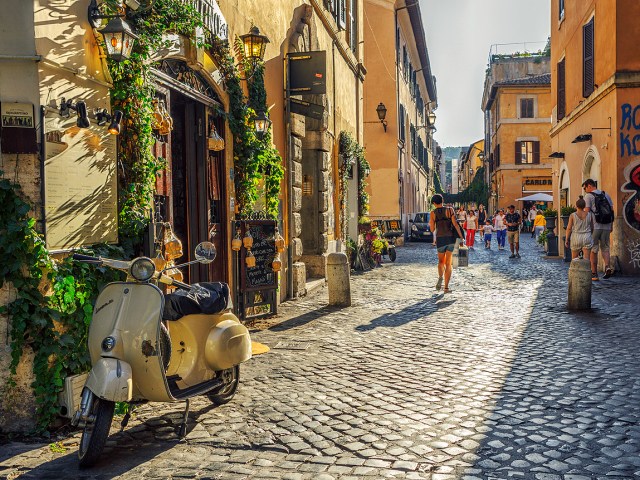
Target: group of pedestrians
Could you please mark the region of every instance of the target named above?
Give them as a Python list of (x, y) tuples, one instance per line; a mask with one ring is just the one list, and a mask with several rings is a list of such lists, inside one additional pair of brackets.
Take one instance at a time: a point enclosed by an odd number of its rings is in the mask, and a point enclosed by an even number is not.
[[(531, 231), (531, 236), (537, 238), (542, 232), (546, 223), (542, 210), (533, 207), (522, 215), (515, 210), (515, 205), (509, 205), (507, 213), (502, 209), (497, 210), (493, 217), (489, 217), (482, 204), (477, 211), (460, 207), (456, 212), (452, 206), (444, 206), (442, 195), (437, 194), (432, 197), (434, 209), (430, 217), (430, 227), (432, 232), (436, 232), (436, 244), (438, 256), (438, 278), (435, 288), (439, 291), (444, 285), (444, 293), (451, 293), (450, 282), (452, 271), (452, 257), (457, 241), (463, 241), (470, 249), (474, 248), (476, 231), (480, 230), (486, 248), (490, 250), (493, 231), (495, 232), (499, 251), (505, 249), (505, 240), (509, 241), (511, 259), (519, 259), (520, 234), (523, 226), (526, 232)], [(607, 279), (613, 275), (613, 270), (610, 265), (609, 240), (613, 219), (613, 203), (609, 195), (597, 189), (596, 183), (591, 179), (587, 179), (582, 186), (587, 194), (576, 201), (577, 211), (570, 216), (566, 231), (566, 247), (571, 247), (572, 257), (576, 258), (580, 255), (590, 259), (593, 281), (599, 281), (597, 270), (598, 251), (601, 252), (605, 266), (603, 278)]]

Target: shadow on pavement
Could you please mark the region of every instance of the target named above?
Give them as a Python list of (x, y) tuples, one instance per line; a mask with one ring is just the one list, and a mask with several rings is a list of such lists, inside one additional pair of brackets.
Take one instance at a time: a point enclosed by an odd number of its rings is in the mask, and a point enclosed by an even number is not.
[(443, 301), (444, 294), (435, 294), (432, 297), (406, 307), (403, 310), (386, 313), (371, 320), (369, 324), (356, 326), (355, 330), (361, 332), (373, 330), (380, 327), (398, 327), (419, 319), (429, 316), (438, 311), (448, 307), (454, 304), (457, 300), (451, 300)]
[(315, 310), (313, 310), (298, 316), (288, 319), (269, 328), (268, 331), (280, 332), (308, 324), (313, 321), (340, 310), (342, 308), (326, 306)]

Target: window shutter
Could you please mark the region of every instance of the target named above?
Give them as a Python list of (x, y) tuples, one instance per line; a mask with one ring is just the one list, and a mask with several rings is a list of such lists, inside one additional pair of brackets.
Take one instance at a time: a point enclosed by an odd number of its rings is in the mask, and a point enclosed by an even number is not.
[(539, 164), (540, 162), (540, 142), (538, 141), (534, 141), (533, 144), (533, 163), (535, 164)]
[(587, 98), (593, 93), (595, 81), (594, 70), (594, 18), (592, 18), (590, 22), (583, 26), (583, 97)]
[(521, 152), (522, 146), (520, 141), (516, 141), (515, 144), (515, 164), (521, 164), (522, 162), (522, 154)]
[(557, 73), (558, 77), (557, 84), (557, 119), (561, 120), (565, 117), (566, 113), (565, 82), (565, 58), (557, 64)]
[(346, 29), (347, 24), (346, 11), (346, 0), (337, 0), (338, 4), (338, 25), (342, 30)]
[(496, 168), (500, 166), (500, 145), (497, 145), (496, 148), (495, 152), (496, 156)]

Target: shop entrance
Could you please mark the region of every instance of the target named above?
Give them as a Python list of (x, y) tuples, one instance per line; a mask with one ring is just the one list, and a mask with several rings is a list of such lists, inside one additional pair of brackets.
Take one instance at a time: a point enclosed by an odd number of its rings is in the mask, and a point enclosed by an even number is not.
[[(210, 101), (198, 92), (194, 92), (165, 77), (159, 79), (156, 98), (169, 117), (172, 127), (170, 132), (156, 137), (156, 156), (165, 158), (167, 168), (158, 175), (155, 219), (156, 225), (170, 225), (174, 235), (183, 243), (183, 256), (175, 260), (176, 264), (194, 260), (193, 253), (196, 245), (206, 240), (214, 243), (218, 253), (215, 261), (207, 265), (195, 264), (181, 269), (185, 282), (221, 281), (227, 283), (227, 220), (226, 195), (224, 177), (224, 150), (210, 150), (208, 137), (213, 128), (218, 132), (224, 132), (224, 123), (220, 115), (215, 113), (214, 106), (218, 105), (214, 99)], [(163, 239), (156, 238), (156, 245), (161, 244)], [(156, 237), (162, 235), (156, 227)]]

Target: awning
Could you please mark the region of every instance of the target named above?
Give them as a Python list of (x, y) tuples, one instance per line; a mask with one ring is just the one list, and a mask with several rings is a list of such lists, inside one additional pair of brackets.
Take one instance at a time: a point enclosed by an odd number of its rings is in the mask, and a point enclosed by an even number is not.
[(545, 193), (536, 193), (522, 198), (517, 198), (516, 201), (533, 201), (552, 202), (553, 200), (553, 196)]

